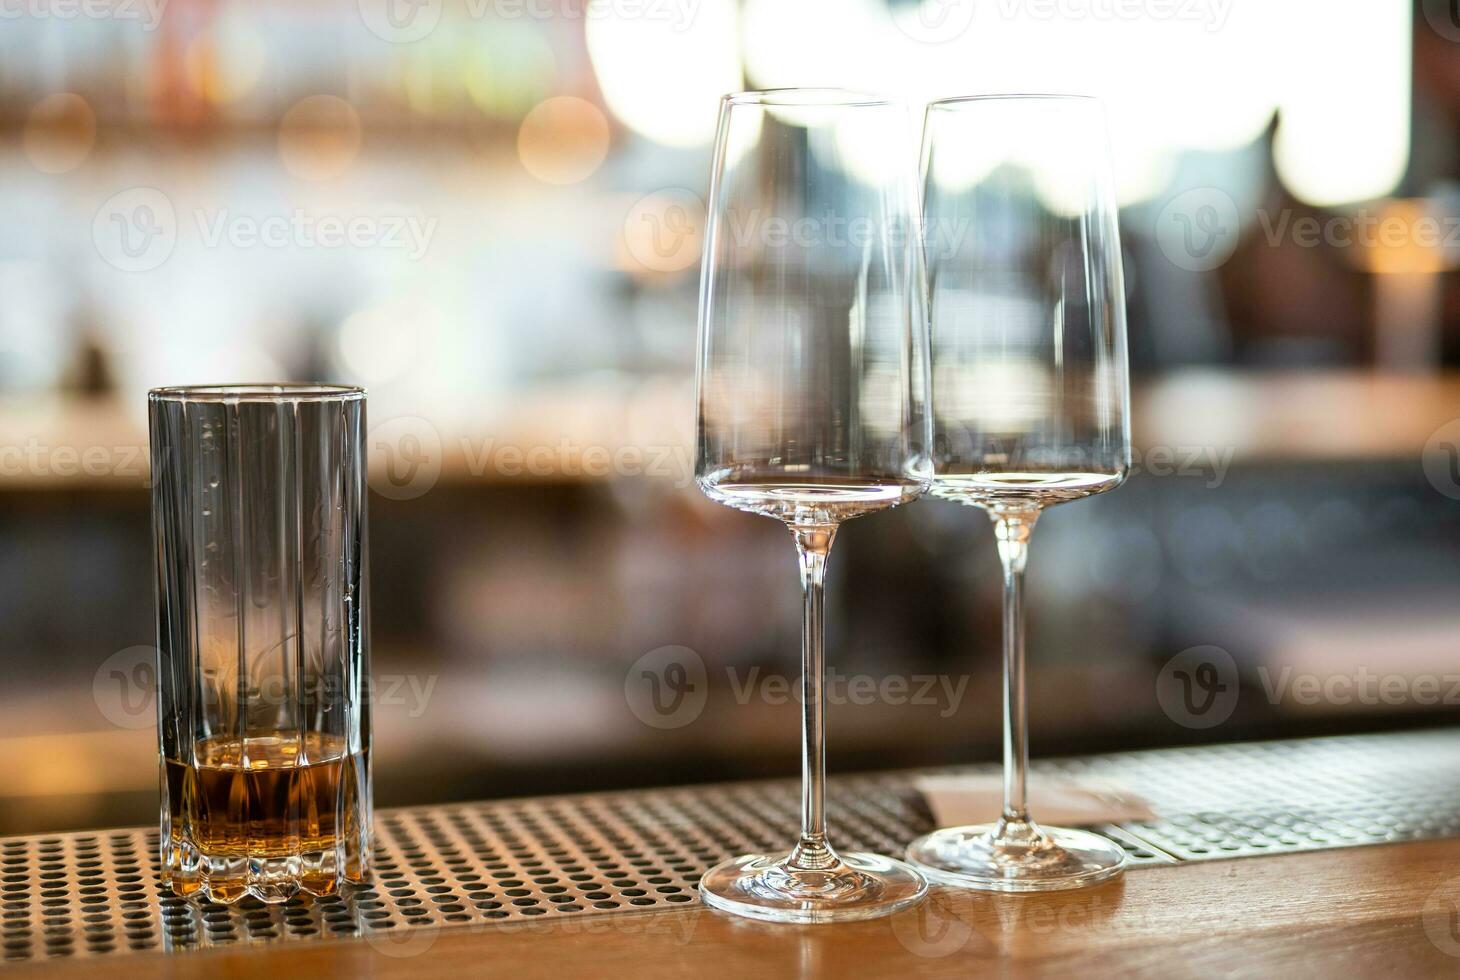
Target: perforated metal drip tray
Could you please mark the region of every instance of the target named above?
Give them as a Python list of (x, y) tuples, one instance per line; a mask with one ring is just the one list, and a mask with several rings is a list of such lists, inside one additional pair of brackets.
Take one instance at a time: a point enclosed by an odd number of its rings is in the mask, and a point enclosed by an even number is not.
[[(702, 870), (740, 852), (783, 849), (794, 836), (800, 805), (793, 781), (698, 788), (542, 798), (378, 812), (374, 883), (325, 900), (296, 899), (283, 906), (192, 904), (169, 894), (158, 881), (156, 831), (122, 830), (0, 840), (0, 949), (6, 962), (382, 934), (387, 930), (589, 916), (697, 905), (696, 883)], [(1441, 731), (1168, 750), (1046, 761), (1035, 770), (1116, 783), (1150, 801), (1160, 820), (1098, 829), (1124, 845), (1136, 866), (1460, 835), (1460, 731)], [(834, 779), (830, 796), (835, 838), (843, 848), (898, 854), (912, 838), (931, 829), (931, 818), (911, 783), (917, 772)]]

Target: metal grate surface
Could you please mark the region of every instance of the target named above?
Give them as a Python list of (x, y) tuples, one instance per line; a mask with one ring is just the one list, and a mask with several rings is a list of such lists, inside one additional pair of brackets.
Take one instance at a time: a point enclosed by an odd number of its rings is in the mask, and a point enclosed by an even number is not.
[[(181, 950), (244, 942), (287, 942), (339, 936), (383, 937), (410, 928), (580, 917), (695, 905), (700, 871), (728, 856), (754, 850), (782, 850), (793, 837), (800, 810), (796, 784), (788, 781), (670, 790), (555, 797), (378, 812), (375, 881), (337, 897), (268, 906), (250, 900), (233, 907), (185, 902), (162, 889), (156, 874), (157, 832), (126, 830), (0, 840), (0, 952), (7, 961), (114, 954), (137, 950)], [(1245, 856), (1460, 834), (1460, 732), (1446, 731), (1154, 751), (1041, 762), (1035, 770), (1114, 783), (1149, 800), (1160, 820), (1099, 829), (1126, 846), (1135, 866)], [(898, 855), (910, 839), (932, 828), (930, 816), (910, 784), (916, 772), (834, 779), (830, 794), (838, 845)]]

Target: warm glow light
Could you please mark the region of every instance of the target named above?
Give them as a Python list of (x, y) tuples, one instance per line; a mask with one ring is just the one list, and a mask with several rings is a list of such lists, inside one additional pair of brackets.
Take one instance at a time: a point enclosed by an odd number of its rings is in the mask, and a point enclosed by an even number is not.
[(756, 88), (825, 86), (878, 91), (899, 91), (884, 84), (888, 79), (883, 58), (867, 48), (883, 40), (896, 47), (894, 38), (879, 36), (875, 7), (878, 0), (801, 0), (792, 4), (783, 0), (745, 0), (743, 14), (744, 61), (749, 84)]
[(28, 115), (22, 137), (25, 154), (37, 169), (45, 173), (55, 174), (73, 171), (88, 157), (95, 143), (96, 131), (96, 115), (85, 99), (75, 93), (60, 93), (44, 98), (34, 105)]
[[(1410, 15), (1407, 5), (1358, 0), (1291, 0), (1285, 3), (1247, 4), (1224, 0), (1207, 3), (956, 3), (888, 4), (879, 0), (745, 0), (743, 36), (748, 83), (754, 86), (829, 85), (893, 93), (916, 103), (945, 95), (1009, 92), (1061, 92), (1099, 96), (1107, 104), (1114, 154), (1117, 199), (1128, 205), (1163, 193), (1184, 154), (1236, 150), (1258, 139), (1276, 112), (1284, 119), (1277, 149), (1279, 175), (1295, 194), (1312, 203), (1328, 205), (1363, 200), (1392, 191), (1407, 160), (1410, 106), (1409, 75)], [(938, 178), (953, 184), (972, 184), (998, 161), (972, 147), (959, 164), (934, 162)]]
[(704, 203), (698, 195), (686, 189), (679, 188), (655, 192), (638, 199), (627, 208), (618, 263), (632, 273), (676, 273), (695, 267), (700, 259), (706, 215)]
[(200, 96), (216, 104), (227, 104), (239, 100), (254, 90), (263, 74), (268, 57), (266, 48), (256, 33), (238, 17), (231, 17), (195, 39), (188, 45), (185, 61), (189, 83)]
[[(1312, 205), (1325, 206), (1376, 198), (1395, 190), (1408, 164), (1410, 132), (1411, 19), (1409, 5), (1374, 3), (1368, 0), (1302, 0), (1308, 14), (1303, 22), (1310, 35), (1303, 45), (1288, 52), (1289, 84), (1275, 146), (1275, 165), (1285, 185), (1299, 198)], [(1349, 57), (1335, 60), (1336, 52), (1349, 52)]]
[(524, 168), (537, 179), (552, 184), (571, 184), (585, 179), (597, 170), (606, 156), (609, 145), (609, 125), (601, 110), (582, 98), (562, 96), (545, 100), (528, 113), (518, 132), (518, 153)]
[(1385, 206), (1372, 225), (1352, 236), (1362, 247), (1356, 253), (1360, 262), (1368, 271), (1381, 274), (1437, 275), (1447, 268), (1443, 248), (1448, 232), (1446, 225), (1423, 200), (1395, 200)]
[(278, 149), (283, 164), (291, 173), (306, 179), (320, 181), (337, 177), (351, 166), (359, 152), (361, 141), (361, 124), (355, 109), (345, 100), (332, 96), (318, 95), (302, 99), (286, 112), (279, 126)]
[(695, 146), (708, 143), (714, 136), (715, 115), (712, 107), (720, 95), (741, 88), (735, 0), (703, 0), (687, 4), (644, 4), (636, 17), (609, 11), (585, 18), (586, 45), (605, 100), (610, 110), (631, 129), (659, 143), (676, 146)]

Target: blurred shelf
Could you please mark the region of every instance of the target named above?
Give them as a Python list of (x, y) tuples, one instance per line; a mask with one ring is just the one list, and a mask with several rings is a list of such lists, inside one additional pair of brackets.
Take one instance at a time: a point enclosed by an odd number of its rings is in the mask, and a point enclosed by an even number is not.
[[(1237, 372), (1192, 369), (1136, 383), (1133, 393), (1133, 433), (1146, 468), (1214, 458), (1242, 463), (1297, 462), (1355, 462), (1417, 458), (1441, 428), (1460, 417), (1460, 372), (1425, 376), (1384, 375), (1358, 371), (1288, 372)], [(418, 466), (435, 485), (600, 481), (618, 477), (637, 477), (688, 486), (693, 401), (687, 382), (660, 379), (634, 383), (536, 385), (510, 398), (508, 407), (477, 410), (465, 405), (431, 419), (415, 416), (372, 418), (371, 485), (392, 479), (388, 466)], [(111, 400), (11, 399), (0, 401), (0, 489), (138, 489), (146, 486), (148, 466), (142, 405)], [(1159, 464), (1152, 450), (1167, 455)]]
[(1460, 372), (1426, 375), (1389, 375), (1366, 371), (1242, 372), (1204, 370), (1177, 372), (1136, 387), (1133, 393), (1133, 433), (1139, 447), (1231, 449), (1240, 462), (1338, 462), (1418, 458), (1438, 429), (1460, 417)]

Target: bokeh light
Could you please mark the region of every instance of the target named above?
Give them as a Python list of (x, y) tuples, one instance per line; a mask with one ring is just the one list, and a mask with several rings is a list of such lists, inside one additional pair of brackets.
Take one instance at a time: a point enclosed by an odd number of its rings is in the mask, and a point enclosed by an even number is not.
[(700, 261), (706, 215), (703, 201), (697, 194), (682, 188), (654, 192), (635, 201), (629, 207), (624, 221), (620, 266), (632, 272), (675, 273), (693, 268)]
[(27, 158), (41, 172), (55, 174), (68, 172), (80, 166), (90, 154), (95, 143), (97, 124), (96, 115), (86, 100), (79, 95), (67, 92), (47, 96), (32, 106), (21, 138)]
[(361, 123), (356, 110), (345, 100), (330, 95), (315, 95), (301, 100), (286, 112), (279, 126), (278, 151), (285, 168), (294, 175), (308, 180), (321, 181), (337, 177), (349, 168), (359, 153), (361, 142)]
[[(1119, 201), (1126, 205), (1154, 198), (1166, 191), (1183, 156), (1236, 150), (1259, 139), (1276, 114), (1282, 118), (1276, 151), (1279, 176), (1292, 193), (1310, 203), (1328, 206), (1367, 200), (1393, 191), (1408, 160), (1411, 15), (1407, 5), (1349, 0), (1290, 0), (1282, 4), (1071, 5), (1066, 15), (1052, 19), (1041, 4), (977, 3), (970, 24), (941, 43), (922, 43), (907, 28), (908, 8), (893, 14), (879, 0), (745, 0), (742, 26), (747, 80), (750, 86), (825, 85), (888, 92), (918, 103), (949, 95), (1009, 92), (1059, 92), (1099, 96), (1109, 108)], [(1363, 64), (1335, 63), (1336, 51), (1363, 51)], [(948, 181), (973, 182), (979, 175), (941, 174)]]
[[(1397, 188), (1408, 164), (1410, 136), (1411, 15), (1407, 4), (1376, 4), (1355, 0), (1304, 1), (1311, 5), (1304, 25), (1314, 35), (1304, 51), (1287, 51), (1287, 60), (1274, 60), (1288, 70), (1274, 155), (1278, 175), (1293, 193), (1310, 204), (1329, 206), (1381, 197)], [(1337, 51), (1363, 52), (1360, 62), (1336, 64), (1331, 54)]]
[(560, 185), (576, 183), (585, 179), (596, 171), (607, 155), (610, 138), (609, 124), (602, 111), (586, 100), (571, 96), (560, 96), (545, 100), (531, 110), (521, 124), (518, 135), (518, 153), (523, 166), (533, 176), (546, 183)]

